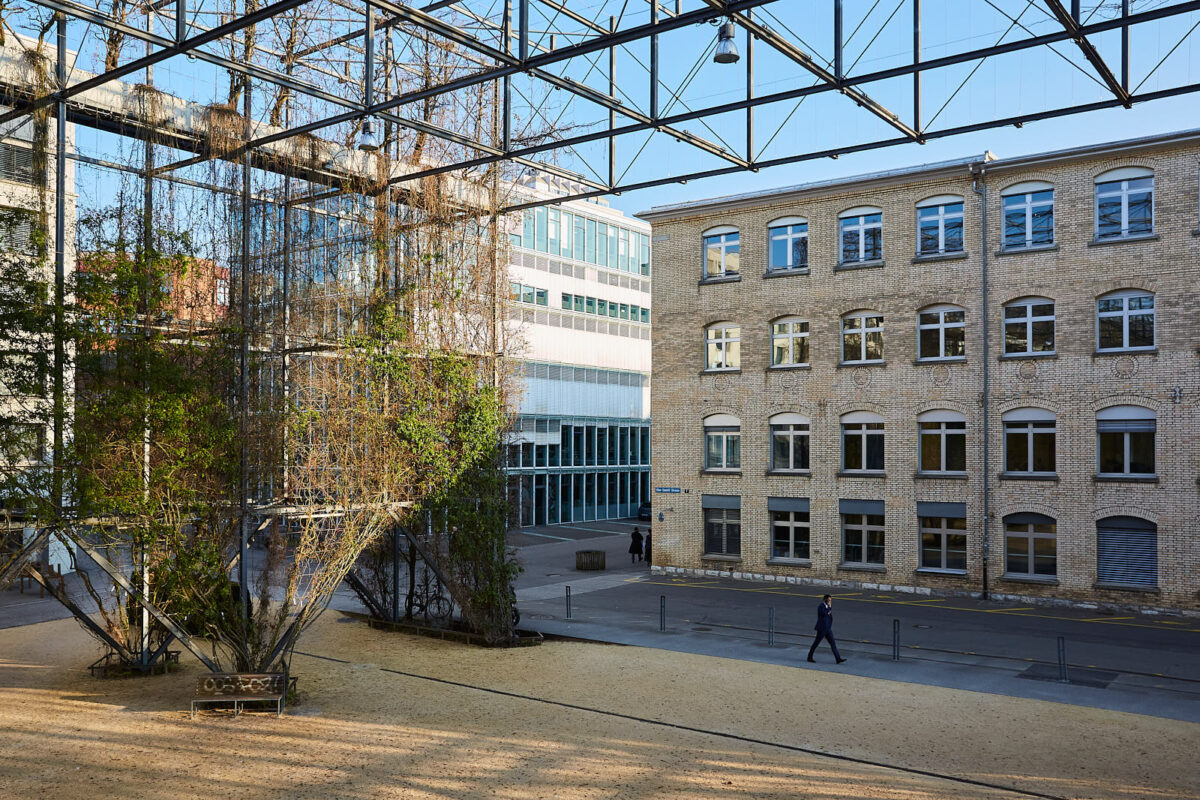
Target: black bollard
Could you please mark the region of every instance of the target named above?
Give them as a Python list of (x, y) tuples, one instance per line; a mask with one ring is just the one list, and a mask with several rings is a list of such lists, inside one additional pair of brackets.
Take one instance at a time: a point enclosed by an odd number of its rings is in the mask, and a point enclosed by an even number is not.
[(1065, 649), (1065, 637), (1059, 636), (1057, 639), (1057, 648), (1059, 672), (1059, 681), (1065, 683), (1069, 683), (1069, 677), (1066, 660)]
[(895, 661), (900, 661), (900, 652), (899, 635), (900, 623), (899, 619), (893, 619), (893, 637), (892, 660)]
[(565, 590), (566, 619), (570, 620), (572, 618), (571, 603), (571, 589), (570, 585), (566, 585)]
[(666, 599), (665, 595), (660, 595), (660, 632), (665, 632), (666, 614)]
[(769, 607), (768, 620), (768, 633), (767, 642), (769, 646), (773, 646), (775, 643), (775, 607)]

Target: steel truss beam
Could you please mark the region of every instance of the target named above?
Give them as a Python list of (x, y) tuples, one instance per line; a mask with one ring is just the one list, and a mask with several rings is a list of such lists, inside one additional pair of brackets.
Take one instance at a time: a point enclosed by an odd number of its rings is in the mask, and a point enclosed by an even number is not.
[(1126, 108), (1130, 108), (1132, 104), (1130, 92), (1116, 77), (1082, 30), (1078, 17), (1078, 2), (1074, 3), (1075, 13), (1068, 12), (1059, 0), (1046, 0), (1046, 4), (1056, 18), (1093, 66), (1108, 88), (1122, 103)]

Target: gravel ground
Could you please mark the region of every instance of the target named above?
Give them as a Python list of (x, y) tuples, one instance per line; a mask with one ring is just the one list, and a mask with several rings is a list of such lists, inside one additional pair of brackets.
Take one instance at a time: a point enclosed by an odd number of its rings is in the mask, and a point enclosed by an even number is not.
[(284, 716), (207, 712), (189, 721), (187, 707), (200, 667), (184, 654), (182, 670), (165, 676), (103, 681), (91, 679), (85, 668), (97, 655), (93, 641), (70, 619), (0, 631), (0, 798), (421, 798), (581, 798), (852, 798), (969, 800), (1037, 796), (1150, 800), (1193, 800), (1200, 795), (1200, 725), (1095, 709), (655, 650), (568, 642), (511, 650), (488, 650), (369, 629), (330, 612), (303, 639), (293, 664), (302, 700)]

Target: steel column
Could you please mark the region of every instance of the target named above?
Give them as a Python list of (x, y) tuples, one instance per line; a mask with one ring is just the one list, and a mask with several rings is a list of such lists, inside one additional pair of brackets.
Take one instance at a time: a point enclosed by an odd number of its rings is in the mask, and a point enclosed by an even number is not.
[[(609, 135), (607, 139), (608, 149), (608, 182), (610, 189), (616, 185), (616, 138), (613, 134), (615, 127), (615, 111), (610, 107), (608, 117), (608, 129)], [(616, 63), (616, 45), (608, 47), (608, 93), (610, 97), (615, 97), (616, 87), (615, 75)], [(609, 16), (609, 31), (616, 32), (616, 16)]]
[[(65, 517), (64, 466), (64, 441), (66, 421), (65, 374), (65, 342), (67, 338), (65, 328), (65, 296), (66, 198), (68, 191), (66, 175), (66, 126), (67, 106), (65, 98), (60, 97), (56, 102), (55, 155), (55, 209), (54, 262), (55, 278), (54, 301), (54, 337), (52, 495), (52, 503), (56, 514), (61, 518)], [(56, 21), (56, 51), (55, 78), (60, 89), (66, 85), (67, 42), (66, 16), (59, 12)]]
[[(650, 77), (649, 98), (650, 116), (652, 120), (657, 120), (659, 113), (659, 99), (658, 95), (659, 79), (659, 58), (658, 33), (653, 33), (650, 38)], [(651, 24), (656, 26), (659, 19), (659, 9), (658, 0), (651, 0)]]
[[(746, 73), (745, 77), (746, 87), (746, 99), (751, 100), (754, 96), (754, 35), (752, 30), (747, 26), (746, 31)], [(754, 132), (754, 106), (747, 106), (745, 123), (746, 131), (746, 160), (748, 165), (752, 165), (755, 159)], [(753, 22), (753, 10), (747, 10), (745, 17), (748, 21)]]
[[(1130, 63), (1130, 29), (1127, 24), (1121, 27), (1121, 48), (1122, 52), (1121, 65), (1121, 87), (1127, 96), (1129, 89)], [(1127, 20), (1130, 13), (1130, 4), (1129, 0), (1122, 0), (1121, 13), (1122, 20)]]
[[(1121, 25), (1122, 37), (1122, 80), (1118, 81), (1103, 58), (1089, 40), (1077, 20), (1077, 9), (1073, 7), (1072, 12), (1068, 12), (1060, 0), (1046, 0), (1046, 4), (1053, 15), (1073, 39), (1108, 88), (1127, 108), (1131, 107), (1128, 88), (1128, 24)], [(1128, 16), (1128, 0), (1122, 0), (1123, 19)]]
[(921, 0), (913, 0), (913, 63), (914, 67), (913, 78), (913, 117), (912, 128), (919, 133), (922, 125), (922, 71), (918, 68), (921, 60)]
[[(251, 238), (250, 212), (251, 170), (250, 149), (243, 154), (240, 206), (241, 240), (239, 294), (240, 329), (238, 405), (239, 409), (239, 516), (238, 533), (239, 561), (237, 567), (243, 624), (249, 624), (251, 597), (248, 584), (249, 492), (249, 452), (248, 448), (249, 428), (249, 325)], [(244, 128), (246, 140), (251, 139), (252, 84), (247, 80), (243, 98)]]
[(833, 22), (834, 26), (833, 38), (834, 54), (834, 74), (839, 84), (844, 76), (843, 67), (843, 15), (842, 0), (834, 0), (834, 18)]

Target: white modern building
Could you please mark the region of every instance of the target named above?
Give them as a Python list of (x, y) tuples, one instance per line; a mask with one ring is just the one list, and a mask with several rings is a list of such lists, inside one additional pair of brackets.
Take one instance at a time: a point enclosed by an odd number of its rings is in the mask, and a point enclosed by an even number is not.
[[(630, 517), (650, 495), (650, 227), (596, 200), (570, 202), (527, 210), (514, 223), (511, 235), (509, 318), (517, 349), (509, 355), (522, 363), (517, 428), (508, 448), (508, 468), (522, 526)], [(524, 193), (545, 197), (564, 189), (540, 179), (523, 187)]]

